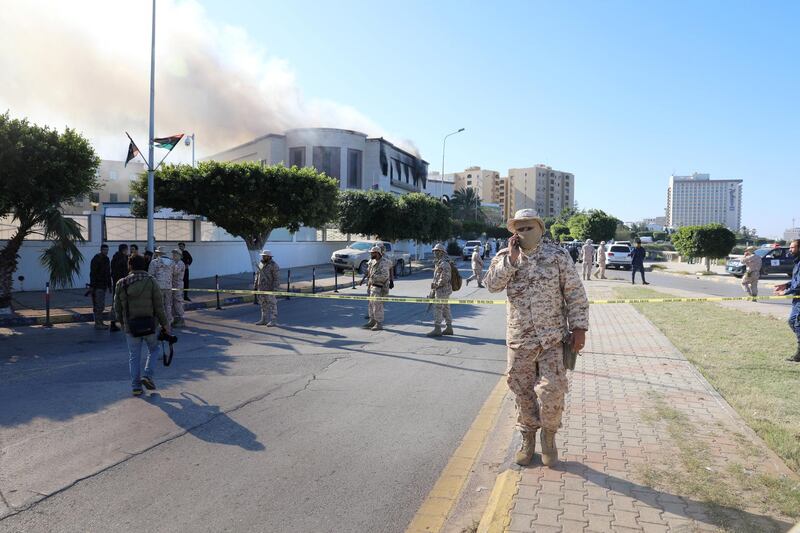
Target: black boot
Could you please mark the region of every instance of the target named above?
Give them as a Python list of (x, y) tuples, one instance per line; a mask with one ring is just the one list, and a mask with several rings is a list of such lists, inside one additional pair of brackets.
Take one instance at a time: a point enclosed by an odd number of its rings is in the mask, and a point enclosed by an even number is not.
[(798, 344), (798, 347), (796, 352), (793, 356), (786, 359), (787, 361), (792, 362), (800, 362), (800, 344)]

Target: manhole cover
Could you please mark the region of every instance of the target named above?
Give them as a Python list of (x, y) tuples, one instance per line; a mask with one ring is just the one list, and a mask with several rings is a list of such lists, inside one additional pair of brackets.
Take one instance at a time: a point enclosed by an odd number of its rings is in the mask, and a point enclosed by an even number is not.
[(425, 346), (412, 351), (420, 355), (451, 355), (461, 353), (460, 349), (454, 347), (442, 346)]

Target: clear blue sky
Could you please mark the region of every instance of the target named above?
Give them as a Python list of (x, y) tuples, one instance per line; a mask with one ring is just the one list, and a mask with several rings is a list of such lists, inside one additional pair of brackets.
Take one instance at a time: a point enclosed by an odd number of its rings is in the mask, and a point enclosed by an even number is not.
[(744, 180), (743, 224), (772, 236), (781, 234), (795, 216), (800, 225), (798, 142), (800, 82), (800, 3), (796, 2), (457, 2), (453, 1), (357, 2), (210, 0), (202, 2), (214, 20), (243, 28), (271, 54), (288, 61), (306, 95), (351, 105), (390, 131), (414, 140), (433, 170), (440, 170), (442, 135), (463, 126), (468, 130), (448, 141), (447, 172), (478, 165), (505, 173), (508, 168), (542, 163), (576, 174), (576, 198), (580, 207), (601, 208), (626, 221), (663, 214), (669, 173), (708, 172), (712, 178), (740, 178)]

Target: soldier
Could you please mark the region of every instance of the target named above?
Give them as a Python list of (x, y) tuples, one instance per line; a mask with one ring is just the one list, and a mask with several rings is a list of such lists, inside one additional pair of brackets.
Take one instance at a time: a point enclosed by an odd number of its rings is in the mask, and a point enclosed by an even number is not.
[(172, 303), (172, 309), (174, 317), (172, 324), (173, 327), (181, 327), (185, 326), (184, 319), (184, 304), (181, 292), (184, 288), (186, 266), (182, 259), (183, 255), (180, 249), (172, 249), (172, 289), (171, 293)]
[(606, 253), (607, 251), (605, 246), (606, 242), (602, 240), (596, 252), (597, 254), (597, 259), (598, 267), (593, 274), (594, 278), (598, 278), (598, 273), (600, 279), (607, 279), (605, 275), (606, 266), (607, 258)]
[(155, 278), (161, 291), (166, 320), (168, 325), (167, 329), (170, 333), (173, 318), (172, 305), (173, 301), (172, 294), (172, 267), (171, 260), (163, 256), (165, 252), (163, 247), (156, 247), (154, 255), (147, 268), (149, 275)]
[(755, 254), (755, 247), (750, 246), (745, 249), (743, 261), (742, 262), (746, 269), (742, 279), (742, 285), (745, 292), (752, 297), (756, 297), (758, 294), (758, 285), (762, 264), (762, 259), (759, 255)]
[[(271, 250), (265, 249), (260, 253), (261, 261), (259, 264), (254, 283), (254, 290), (259, 291), (274, 291), (278, 289), (278, 282), (279, 266), (272, 258)], [(257, 297), (261, 310), (261, 318), (255, 325), (265, 325), (269, 327), (275, 327), (278, 315), (277, 300), (274, 295), (260, 294)]]
[(473, 250), (471, 258), (471, 263), (473, 275), (466, 279), (466, 283), (468, 287), (470, 281), (477, 278), (478, 287), (483, 288), (484, 286), (482, 283), (482, 271), (484, 264), (483, 258), (479, 252), (479, 248), (477, 245)]
[(594, 248), (592, 245), (592, 239), (587, 239), (585, 243), (581, 249), (581, 254), (583, 270), (583, 279), (587, 281), (591, 279), (591, 273), (593, 265), (594, 259)]
[[(381, 247), (375, 245), (370, 250), (371, 258), (368, 264), (367, 270), (368, 284), (368, 295), (378, 297), (383, 296), (387, 296), (389, 292), (390, 274), (391, 269), (389, 260), (384, 258)], [(378, 331), (383, 329), (382, 325), (384, 321), (384, 302), (369, 300), (369, 320), (362, 328)]]
[(484, 280), (490, 292), (506, 290), (508, 299), (507, 307), (508, 385), (516, 396), (518, 423), (523, 439), (522, 446), (516, 457), (516, 462), (523, 466), (531, 463), (534, 454), (536, 431), (541, 427), (542, 461), (547, 466), (553, 466), (559, 459), (554, 437), (560, 425), (568, 383), (563, 362), (564, 340), (571, 339), (571, 348), (577, 352), (583, 348), (588, 327), (588, 303), (585, 291), (568, 253), (554, 244), (545, 243), (541, 240), (545, 230), (544, 221), (531, 209), (522, 209), (508, 223), (508, 229), (514, 234), (509, 241), (509, 247), (500, 251), (492, 261)]
[[(440, 243), (433, 247), (435, 262), (431, 296), (438, 299), (448, 299), (452, 293), (451, 276), (452, 263), (447, 255), (446, 250), (443, 245)], [(452, 318), (449, 304), (434, 304), (434, 329), (426, 335), (429, 337), (439, 337), (443, 335), (453, 335), (452, 322)], [(446, 327), (443, 331), (441, 325), (444, 320)]]

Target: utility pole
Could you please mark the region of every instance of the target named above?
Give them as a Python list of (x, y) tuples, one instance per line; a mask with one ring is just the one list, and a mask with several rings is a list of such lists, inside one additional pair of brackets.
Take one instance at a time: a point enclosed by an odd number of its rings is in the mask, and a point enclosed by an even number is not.
[(154, 87), (155, 65), (155, 35), (156, 13), (156, 0), (152, 1), (152, 26), (151, 49), (150, 90), (150, 96), (149, 147), (147, 210), (147, 250), (154, 251), (155, 242), (154, 229)]

